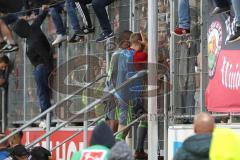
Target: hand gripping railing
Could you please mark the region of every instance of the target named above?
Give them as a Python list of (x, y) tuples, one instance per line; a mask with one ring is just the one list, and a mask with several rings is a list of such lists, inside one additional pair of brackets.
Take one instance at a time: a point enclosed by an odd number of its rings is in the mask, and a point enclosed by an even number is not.
[[(58, 126), (56, 127), (52, 130), (46, 133), (42, 136), (40, 137), (30, 144), (26, 146), (26, 148), (30, 148), (32, 147), (44, 139), (48, 137), (56, 131), (60, 129), (75, 119), (81, 114), (88, 111), (90, 109), (91, 109), (98, 104), (102, 103), (105, 99), (113, 95), (115, 92), (124, 87), (133, 81), (140, 77), (143, 77), (146, 73), (147, 75), (147, 71), (140, 71), (133, 76), (118, 87), (115, 89), (113, 89), (108, 93), (100, 99), (97, 100), (88, 105), (84, 108), (77, 112), (66, 121), (62, 123)], [(90, 126), (91, 124), (87, 125)], [(1, 140), (0, 142), (1, 144)]]
[(71, 98), (91, 86), (103, 78), (107, 77), (107, 75), (104, 75), (98, 78), (94, 81), (86, 85), (82, 88), (76, 91), (72, 94), (63, 99), (59, 102), (54, 105), (46, 110), (42, 113), (31, 120), (27, 123), (22, 126), (14, 131), (13, 132), (2, 139), (0, 140), (0, 144), (1, 143), (12, 137), (19, 132), (23, 130), (29, 126), (42, 117), (46, 115), (56, 108), (58, 106)]

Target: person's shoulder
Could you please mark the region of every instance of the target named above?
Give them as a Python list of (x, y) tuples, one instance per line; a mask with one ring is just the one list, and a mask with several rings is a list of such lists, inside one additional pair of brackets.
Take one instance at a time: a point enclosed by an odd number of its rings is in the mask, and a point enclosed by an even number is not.
[(174, 159), (172, 160), (184, 160), (188, 157), (188, 153), (183, 147), (182, 145), (177, 151), (175, 155), (174, 154)]

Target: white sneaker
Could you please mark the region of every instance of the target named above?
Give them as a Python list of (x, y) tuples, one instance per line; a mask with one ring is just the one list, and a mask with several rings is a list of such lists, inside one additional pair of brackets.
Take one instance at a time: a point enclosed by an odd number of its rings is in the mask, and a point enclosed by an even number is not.
[(65, 35), (58, 34), (56, 38), (52, 44), (53, 46), (58, 44), (66, 40), (67, 40), (67, 36)]
[(46, 126), (46, 121), (44, 120), (45, 121), (41, 121), (39, 124), (40, 129), (41, 128), (46, 129), (47, 125)]

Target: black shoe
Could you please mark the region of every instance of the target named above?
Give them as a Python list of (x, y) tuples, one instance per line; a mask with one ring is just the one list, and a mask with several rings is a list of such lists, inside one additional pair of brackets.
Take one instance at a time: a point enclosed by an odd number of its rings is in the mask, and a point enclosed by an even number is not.
[(84, 36), (80, 35), (75, 33), (71, 38), (70, 37), (69, 43), (74, 43), (83, 42), (84, 40)]
[(237, 29), (236, 30), (234, 34), (230, 36), (229, 40), (227, 41), (230, 43), (236, 42), (236, 41), (240, 40), (240, 26), (235, 28)]
[(218, 7), (215, 7), (215, 8), (212, 12), (211, 14), (212, 16), (217, 14), (224, 13), (230, 11), (230, 7), (226, 7), (222, 8)]
[(2, 49), (1, 51), (4, 53), (13, 52), (18, 50), (19, 48), (17, 44), (6, 44)]
[(7, 45), (7, 42), (4, 41), (0, 43), (0, 52), (1, 52), (4, 46)]
[(107, 33), (102, 32), (104, 33), (100, 34), (99, 38), (96, 39), (96, 42), (103, 42), (110, 38), (114, 37), (114, 36), (113, 32)]
[(76, 34), (82, 35), (91, 34), (89, 33), (94, 33), (95, 29), (94, 27), (88, 28), (90, 27), (82, 27), (79, 33)]

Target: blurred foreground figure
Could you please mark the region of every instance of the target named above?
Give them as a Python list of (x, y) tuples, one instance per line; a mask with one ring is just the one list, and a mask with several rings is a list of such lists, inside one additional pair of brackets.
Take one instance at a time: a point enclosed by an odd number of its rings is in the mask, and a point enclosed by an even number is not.
[(196, 116), (194, 120), (194, 129), (195, 135), (192, 136), (186, 139), (183, 144), (181, 148), (179, 148), (175, 156), (174, 155), (174, 160), (208, 160), (209, 158), (209, 153), (212, 136), (212, 133), (215, 127), (215, 124), (214, 119), (210, 114), (202, 112), (197, 115)]

